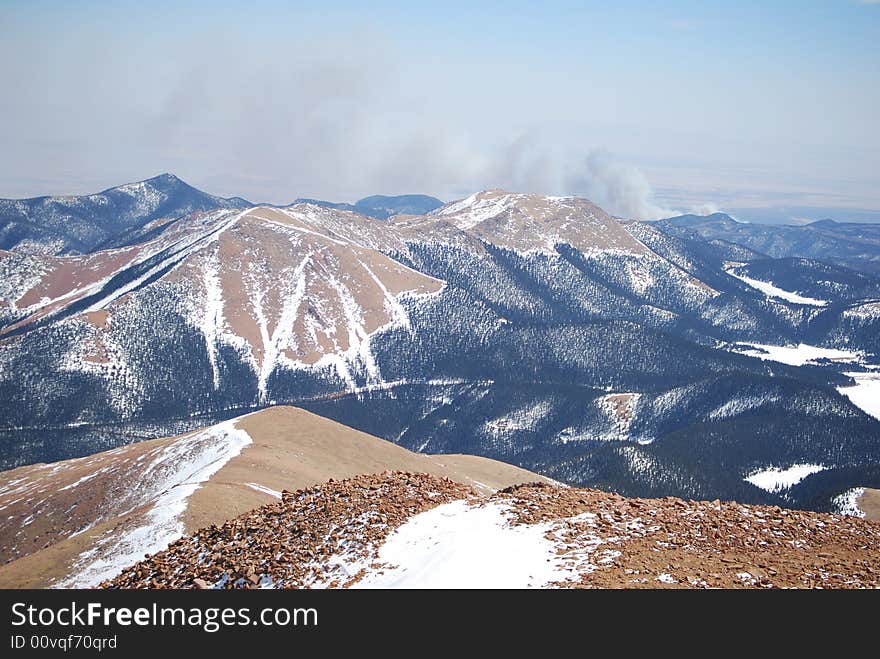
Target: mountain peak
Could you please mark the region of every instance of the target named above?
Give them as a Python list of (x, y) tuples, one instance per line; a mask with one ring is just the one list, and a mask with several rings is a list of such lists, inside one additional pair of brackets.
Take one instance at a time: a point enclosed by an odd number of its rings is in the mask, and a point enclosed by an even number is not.
[(173, 173), (165, 172), (145, 180), (141, 182), (150, 184), (158, 188), (163, 188), (192, 187)]
[(646, 253), (645, 247), (629, 234), (620, 223), (599, 207), (587, 199), (573, 196), (555, 196), (510, 192), (495, 188), (481, 191), (437, 209), (430, 214), (442, 219), (489, 242), (514, 250), (554, 252), (557, 244), (567, 244), (588, 252), (600, 250), (617, 250), (638, 254)]
[(166, 182), (183, 182), (179, 177), (172, 173), (164, 172), (146, 180), (151, 182), (155, 181), (157, 182), (161, 181)]
[(179, 190), (196, 190), (175, 175), (170, 173), (161, 173), (161, 174), (145, 179), (116, 186), (103, 190), (100, 194), (104, 195), (119, 192), (131, 195), (138, 195), (149, 194), (150, 189), (165, 194), (173, 193)]
[(47, 254), (77, 254), (127, 244), (153, 234), (151, 224), (154, 220), (179, 218), (194, 212), (226, 208), (245, 208), (252, 204), (241, 198), (225, 199), (200, 191), (170, 172), (164, 172), (153, 177), (108, 188), (96, 193), (77, 196), (47, 196), (17, 200), (0, 200), (0, 249)]

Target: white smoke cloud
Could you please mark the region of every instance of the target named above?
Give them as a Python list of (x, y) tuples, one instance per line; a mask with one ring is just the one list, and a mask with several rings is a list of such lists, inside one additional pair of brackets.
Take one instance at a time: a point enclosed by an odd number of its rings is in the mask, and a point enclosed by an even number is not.
[(635, 167), (615, 160), (608, 151), (602, 149), (591, 152), (583, 161), (580, 166), (572, 171), (568, 184), (571, 193), (586, 196), (612, 214), (631, 219), (645, 220), (662, 218), (677, 214), (674, 210), (662, 207), (655, 202), (653, 190), (644, 174)]
[(631, 219), (654, 219), (672, 216), (677, 212), (655, 202), (653, 189), (644, 174), (636, 167), (619, 161), (607, 149), (599, 148), (584, 153), (572, 152), (559, 145), (533, 136), (523, 135), (512, 141), (508, 147), (499, 150), (491, 161), (490, 169), (483, 178), (487, 181), (486, 187), (498, 187), (514, 191), (535, 193), (584, 196), (614, 215)]
[[(586, 196), (610, 212), (627, 218), (646, 219), (672, 214), (654, 201), (653, 191), (643, 173), (601, 149), (572, 151), (565, 136), (528, 132), (505, 138), (514, 128), (500, 128), (491, 135), (478, 111), (452, 118), (444, 99), (428, 95), (400, 69), (400, 54), (382, 47), (384, 39), (342, 35), (321, 40), (265, 41), (251, 48), (214, 33), (161, 50), (149, 67), (138, 60), (137, 75), (127, 75), (131, 61), (102, 58), (88, 44), (77, 42), (76, 48), (53, 51), (35, 62), (28, 78), (48, 81), (41, 86), (26, 85), (13, 103), (0, 104), (0, 134), (21, 157), (0, 165), (0, 181), (20, 180), (23, 194), (84, 193), (169, 171), (209, 192), (281, 204), (302, 196), (348, 202), (369, 194), (428, 193), (450, 201), (481, 189), (497, 187), (515, 191)], [(96, 75), (81, 83), (78, 69), (94, 70)], [(46, 109), (64, 106), (64, 122)], [(110, 38), (111, 51), (126, 52)], [(79, 93), (72, 82), (91, 85)], [(112, 133), (113, 139), (95, 139)]]
[[(658, 77), (663, 62), (620, 61), (621, 69), (608, 65), (603, 39), (585, 40), (583, 58), (560, 58), (546, 51), (495, 34), (458, 44), (459, 28), (470, 34), (472, 22), (449, 19), (425, 40), (423, 15), (367, 9), (330, 15), (292, 3), (222, 3), (212, 12), (180, 11), (170, 23), (148, 3), (112, 3), (114, 11), (82, 10), (79, 3), (62, 3), (50, 16), (21, 2), (0, 13), (0, 139), (7, 157), (0, 159), (0, 197), (85, 193), (168, 171), (211, 193), (282, 203), (302, 195), (350, 201), (367, 194), (421, 192), (449, 200), (489, 186), (589, 196), (619, 215), (652, 217), (671, 204), (683, 210), (707, 200), (733, 207), (779, 206), (877, 208), (878, 199), (877, 87), (861, 69), (857, 78), (788, 76), (774, 69), (754, 78), (746, 67), (725, 78), (686, 68)], [(810, 103), (819, 81), (828, 103)], [(690, 16), (672, 16), (672, 27), (688, 28)], [(656, 18), (645, 17), (644, 29), (659, 28)], [(664, 169), (636, 170), (647, 162)], [(752, 102), (731, 104), (732, 95)], [(664, 103), (645, 103), (644, 98), (662, 98)], [(644, 173), (659, 190), (655, 197)]]
[(717, 213), (721, 210), (717, 204), (710, 202), (706, 202), (704, 203), (691, 206), (688, 212), (695, 215), (710, 215)]

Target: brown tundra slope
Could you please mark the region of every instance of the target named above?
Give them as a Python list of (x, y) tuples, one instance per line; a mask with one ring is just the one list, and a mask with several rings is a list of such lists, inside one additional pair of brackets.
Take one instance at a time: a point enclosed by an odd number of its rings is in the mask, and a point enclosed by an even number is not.
[(494, 489), (543, 477), (507, 464), (476, 456), (415, 454), (396, 445), (297, 408), (277, 406), (183, 435), (135, 443), (86, 457), (49, 464), (31, 465), (0, 473), (0, 587), (93, 586), (149, 554), (165, 548), (171, 542), (204, 526), (220, 523), (281, 497), (281, 490), (313, 486), (328, 480), (393, 469), (424, 472), (446, 477), (481, 492), (491, 493)]
[(281, 499), (219, 525), (211, 525), (177, 541), (167, 549), (138, 563), (102, 585), (109, 588), (405, 587), (748, 588), (874, 588), (880, 585), (880, 524), (858, 518), (724, 502), (685, 501), (678, 499), (629, 499), (605, 492), (538, 483), (516, 486), (486, 495), (450, 480), (426, 474), (387, 471), (284, 493)]

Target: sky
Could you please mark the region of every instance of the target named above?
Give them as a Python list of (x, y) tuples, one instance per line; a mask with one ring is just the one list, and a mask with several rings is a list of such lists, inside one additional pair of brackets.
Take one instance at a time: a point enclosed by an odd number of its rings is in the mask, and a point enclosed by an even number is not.
[(484, 188), (586, 196), (618, 215), (644, 219), (682, 212), (783, 213), (796, 222), (816, 214), (880, 219), (880, 157), (880, 0), (597, 2), (291, 2), (253, 0), (249, 2), (73, 2), (0, 0), (0, 198), (87, 193), (168, 171), (213, 194), (284, 204), (302, 196), (348, 202), (370, 194), (426, 193), (448, 201)]

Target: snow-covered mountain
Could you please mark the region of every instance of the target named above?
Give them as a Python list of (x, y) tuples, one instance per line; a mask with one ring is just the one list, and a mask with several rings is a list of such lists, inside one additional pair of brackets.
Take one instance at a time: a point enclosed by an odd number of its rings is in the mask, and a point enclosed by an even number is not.
[[(162, 230), (109, 249), (62, 257), (0, 252), (0, 376), (2, 460), (5, 467), (72, 457), (149, 436), (172, 434), (276, 402), (295, 404), (418, 451), (471, 453), (505, 460), (567, 482), (605, 487), (636, 496), (670, 494), (833, 509), (833, 499), (855, 487), (880, 487), (880, 422), (852, 391), (869, 387), (880, 335), (880, 309), (873, 278), (837, 268), (779, 262), (732, 244), (715, 243), (648, 223), (621, 223), (585, 199), (548, 197), (489, 190), (420, 215), (397, 214), (387, 221), (313, 204), (202, 211), (162, 224)], [(779, 490), (763, 490), (748, 478), (771, 469), (788, 470), (800, 465), (822, 466)], [(800, 361), (765, 359), (765, 347), (812, 345)]]
[(78, 254), (130, 240), (157, 230), (167, 221), (198, 211), (206, 211), (221, 208), (245, 208), (251, 204), (242, 198), (221, 198), (200, 191), (171, 174), (166, 173), (149, 179), (112, 188), (96, 194), (80, 196), (49, 196), (26, 199), (0, 199), (0, 249), (33, 254)]

